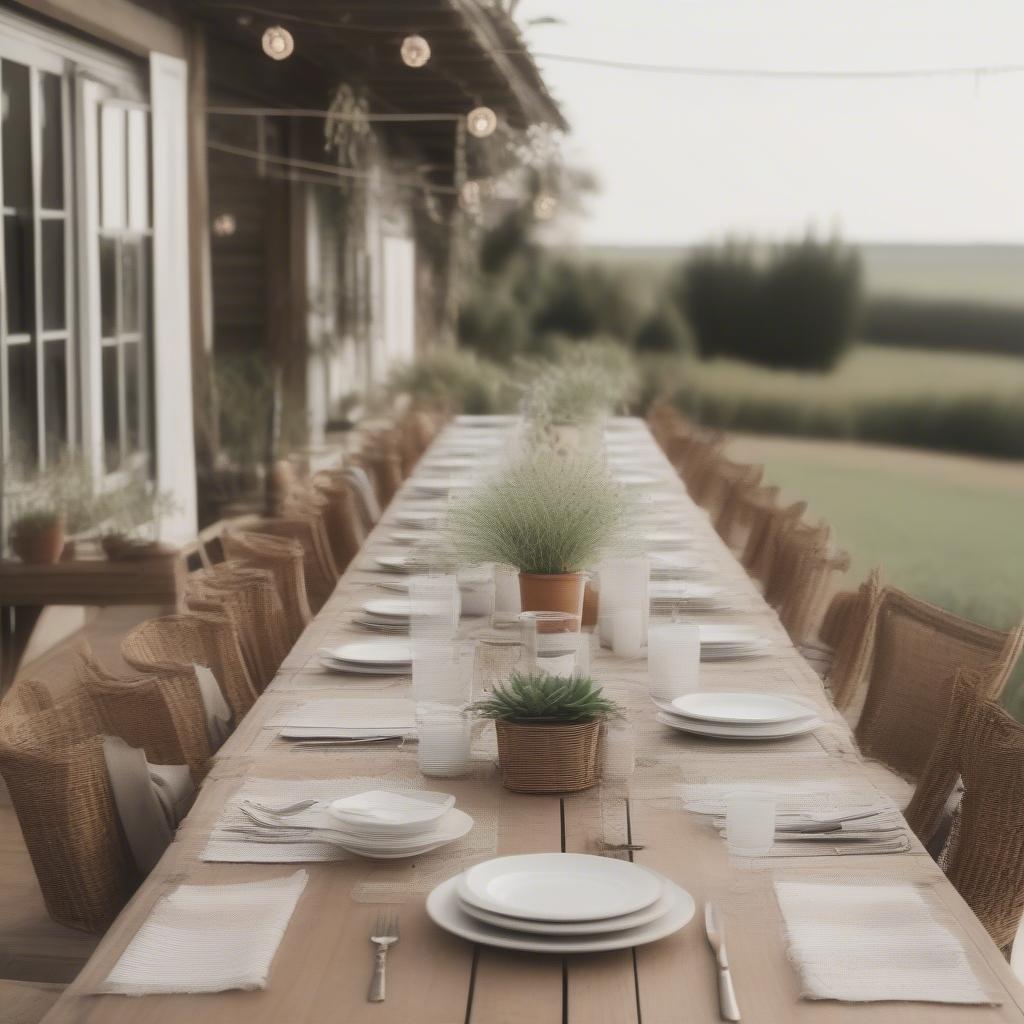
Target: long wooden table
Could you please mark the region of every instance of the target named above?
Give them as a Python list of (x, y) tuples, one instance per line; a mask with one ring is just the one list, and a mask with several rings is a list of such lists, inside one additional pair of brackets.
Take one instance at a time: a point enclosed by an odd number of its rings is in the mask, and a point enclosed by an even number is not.
[[(831, 708), (818, 680), (702, 513), (691, 501), (650, 437), (651, 459), (682, 525), (700, 533), (700, 546), (717, 579), (732, 588), (742, 609), (731, 618), (756, 624), (775, 641), (766, 658), (702, 665), (702, 686), (720, 689), (763, 688), (813, 701), (827, 721), (814, 735), (763, 746), (685, 738), (656, 724), (645, 694), (645, 663), (624, 661), (601, 649), (593, 670), (628, 708), (637, 739), (638, 769), (631, 782), (563, 798), (512, 794), (502, 789), (493, 770), (437, 786), (455, 793), (460, 804), (486, 805), (497, 815), (497, 853), (540, 851), (599, 852), (601, 840), (626, 838), (645, 847), (632, 857), (686, 887), (698, 901), (714, 899), (725, 919), (738, 999), (746, 1022), (837, 1024), (854, 1021), (887, 1024), (1024, 1021), (1024, 993), (978, 921), (920, 846), (903, 855), (773, 859), (762, 870), (730, 862), (722, 841), (706, 820), (685, 812), (673, 792), (679, 782), (694, 778), (867, 779), (847, 726)], [(329, 675), (316, 666), (315, 651), (326, 641), (367, 636), (349, 624), (347, 615), (377, 590), (365, 553), (388, 551), (393, 505), (284, 664), (278, 676), (225, 746), (179, 836), (45, 1021), (147, 1024), (286, 1024), (375, 1021), (390, 1024), (670, 1024), (718, 1021), (716, 972), (699, 917), (674, 937), (631, 951), (561, 958), (475, 947), (436, 928), (425, 915), (422, 894), (400, 904), (401, 939), (389, 958), (388, 999), (381, 1005), (365, 1001), (373, 957), (367, 935), (381, 907), (354, 899), (353, 888), (377, 870), (366, 860), (306, 865), (311, 878), (280, 947), (266, 991), (134, 998), (91, 995), (162, 894), (182, 883), (222, 883), (290, 875), (297, 866), (203, 863), (198, 855), (227, 798), (248, 778), (377, 776), (395, 768), (415, 772), (415, 749), (289, 751), (267, 724), (286, 702), (313, 696), (402, 696), (407, 682), (382, 690)], [(919, 883), (946, 909), (983, 982), (999, 993), (1000, 1006), (978, 1007), (898, 1003), (851, 1004), (800, 1001), (771, 884), (776, 877), (891, 879)], [(411, 500), (407, 486), (394, 505)]]

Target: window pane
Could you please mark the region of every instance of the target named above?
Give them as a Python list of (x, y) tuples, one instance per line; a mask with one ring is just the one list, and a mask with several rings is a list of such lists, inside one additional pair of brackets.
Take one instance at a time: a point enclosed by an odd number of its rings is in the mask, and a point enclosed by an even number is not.
[(22, 210), (32, 208), (30, 128), (30, 87), (29, 68), (7, 60), (0, 62), (0, 79), (2, 83), (2, 97), (0, 103), (3, 125), (2, 129), (4, 205)]
[(63, 329), (66, 325), (66, 306), (64, 232), (65, 228), (64, 220), (46, 220), (41, 222), (42, 242), (42, 275), (40, 283), (42, 289), (43, 305), (43, 330)]
[(130, 452), (138, 451), (141, 447), (141, 426), (140, 403), (141, 382), (140, 347), (139, 343), (135, 342), (123, 345), (125, 385), (125, 401), (127, 445)]
[(8, 366), (9, 421), (12, 459), (15, 463), (34, 468), (38, 461), (38, 436), (35, 347), (30, 342), (7, 346)]
[(105, 465), (108, 472), (115, 470), (121, 463), (120, 446), (120, 429), (118, 379), (118, 346), (103, 346), (102, 351), (102, 396), (105, 451)]
[(128, 221), (131, 228), (137, 230), (145, 230), (149, 225), (149, 160), (148, 115), (146, 111), (139, 109), (128, 110), (127, 119), (128, 186)]
[(123, 240), (122, 245), (122, 308), (121, 333), (128, 334), (139, 332), (142, 324), (141, 289), (141, 241)]
[(4, 217), (5, 274), (7, 319), (7, 334), (32, 333), (34, 296), (33, 291), (33, 261), (31, 227), (27, 216), (15, 214)]
[(40, 101), (39, 108), (41, 140), (41, 206), (48, 209), (63, 209), (63, 134), (62, 111), (62, 84), (59, 76), (42, 72), (39, 77), (40, 87)]
[(43, 351), (44, 389), (44, 420), (45, 446), (47, 462), (51, 465), (62, 453), (66, 447), (68, 439), (67, 364), (67, 349), (65, 340), (52, 340), (44, 343)]
[(116, 267), (117, 245), (114, 239), (101, 237), (99, 241), (100, 251), (101, 337), (113, 337), (117, 332), (116, 297)]
[(101, 166), (101, 226), (107, 229), (120, 229), (126, 225), (126, 199), (125, 112), (124, 108), (105, 104), (100, 112)]

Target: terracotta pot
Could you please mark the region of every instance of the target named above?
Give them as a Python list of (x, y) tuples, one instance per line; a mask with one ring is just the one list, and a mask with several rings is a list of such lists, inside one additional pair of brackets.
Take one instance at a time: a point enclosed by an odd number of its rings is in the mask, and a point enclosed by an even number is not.
[(599, 747), (601, 723), (597, 721), (568, 724), (530, 724), (499, 720), (495, 722), (499, 760), (504, 786), (514, 792), (527, 793), (553, 793), (576, 792), (594, 786), (600, 779)]
[(12, 529), (10, 543), (13, 551), (24, 564), (55, 564), (60, 560), (64, 547), (64, 518), (59, 518), (52, 525), (42, 528), (21, 529), (15, 524)]
[(521, 611), (556, 611), (580, 617), (583, 600), (583, 591), (586, 578), (582, 573), (534, 574), (519, 572), (519, 578), (521, 605)]
[(585, 587), (583, 600), (582, 617), (582, 625), (584, 628), (592, 626), (596, 626), (598, 618), (598, 609), (599, 595), (591, 580), (588, 580)]

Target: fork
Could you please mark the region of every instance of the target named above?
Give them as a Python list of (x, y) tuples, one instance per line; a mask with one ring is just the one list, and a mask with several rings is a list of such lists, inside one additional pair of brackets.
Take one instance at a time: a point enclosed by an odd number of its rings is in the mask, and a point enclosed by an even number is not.
[(285, 816), (298, 813), (310, 808), (320, 802), (315, 799), (307, 799), (280, 806), (273, 806), (250, 799), (244, 799), (241, 804), (250, 806), (258, 810), (278, 816)]
[(377, 918), (370, 940), (376, 947), (374, 972), (367, 1001), (376, 1002), (384, 1001), (386, 997), (386, 963), (388, 948), (399, 940), (399, 919), (397, 913), (381, 914)]

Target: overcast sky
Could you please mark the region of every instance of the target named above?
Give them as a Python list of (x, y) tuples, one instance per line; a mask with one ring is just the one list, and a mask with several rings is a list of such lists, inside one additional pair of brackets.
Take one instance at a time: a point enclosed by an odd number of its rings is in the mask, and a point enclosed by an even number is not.
[[(848, 82), (695, 79), (539, 61), (546, 79), (574, 127), (567, 149), (572, 159), (597, 173), (602, 191), (589, 201), (589, 216), (576, 230), (580, 242), (624, 244), (682, 244), (735, 232), (777, 236), (812, 226), (861, 241), (995, 241), (1024, 243), (1024, 73), (976, 78)], [(518, 20), (555, 15), (567, 23), (526, 29), (534, 51), (645, 62), (745, 68), (812, 69), (865, 69), (1024, 64), (1024, 0), (520, 0)]]

